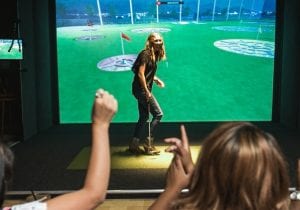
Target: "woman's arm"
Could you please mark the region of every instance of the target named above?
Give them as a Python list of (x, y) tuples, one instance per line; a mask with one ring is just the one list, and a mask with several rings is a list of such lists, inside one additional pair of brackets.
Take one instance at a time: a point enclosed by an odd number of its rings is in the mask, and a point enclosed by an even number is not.
[(159, 78), (156, 76), (154, 76), (154, 81), (158, 86), (162, 88), (166, 86), (165, 85), (163, 81)]
[(146, 66), (147, 65), (143, 64), (139, 67), (138, 75), (139, 81), (142, 87), (145, 91), (147, 99), (151, 98), (152, 96), (152, 95), (147, 86), (146, 82), (145, 73)]
[(174, 152), (174, 157), (170, 165), (167, 173), (166, 184), (165, 190), (159, 197), (149, 208), (151, 210), (159, 210), (161, 209), (168, 210), (172, 209), (172, 202), (178, 198), (182, 190), (188, 186), (191, 178), (194, 171), (194, 165), (192, 161), (188, 140), (187, 134), (183, 125), (180, 127), (181, 131), (181, 140), (177, 138), (168, 138), (164, 140), (172, 145), (165, 150), (168, 152)]
[(171, 144), (166, 150), (166, 152), (171, 152), (178, 155), (179, 159), (180, 158), (186, 173), (193, 173), (194, 171), (194, 163), (193, 163), (190, 149), (188, 137), (185, 129), (184, 125), (182, 125), (180, 126), (181, 134), (181, 140), (177, 138), (167, 138), (166, 137), (165, 142)]
[(97, 93), (98, 97), (95, 99), (92, 112), (92, 145), (90, 159), (86, 176), (83, 188), (77, 191), (59, 196), (47, 201), (47, 210), (68, 210), (72, 209), (89, 210), (93, 209), (103, 202), (105, 198), (109, 180), (110, 170), (110, 161), (109, 138), (108, 132), (110, 123), (113, 116), (116, 112), (118, 107), (117, 102), (112, 95), (103, 90), (98, 90)]
[(189, 185), (189, 182), (192, 174), (190, 174), (186, 173), (184, 169), (181, 161), (177, 154), (175, 155), (169, 167), (167, 174), (165, 191), (161, 194), (158, 198), (149, 208), (149, 210), (169, 210), (173, 209), (172, 202), (176, 200), (179, 196), (182, 190)]

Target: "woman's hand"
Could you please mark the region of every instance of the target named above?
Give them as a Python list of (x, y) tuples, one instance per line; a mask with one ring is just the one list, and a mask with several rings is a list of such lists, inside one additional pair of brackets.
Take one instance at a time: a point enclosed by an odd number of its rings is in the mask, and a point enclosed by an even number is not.
[(104, 124), (108, 124), (111, 122), (112, 118), (117, 111), (118, 107), (118, 105), (117, 101), (114, 97), (114, 96), (110, 94), (106, 91), (102, 89), (98, 89), (96, 93), (96, 97), (94, 103), (92, 111), (92, 122), (95, 123)]
[(152, 93), (148, 90), (146, 90), (146, 98), (148, 102), (151, 98), (152, 96)]
[(188, 174), (193, 173), (194, 169), (194, 163), (193, 163), (189, 145), (188, 139), (185, 128), (182, 124), (180, 127), (181, 133), (181, 140), (177, 138), (173, 137), (174, 138), (169, 138), (165, 139), (165, 142), (171, 144), (165, 151), (167, 152), (171, 152), (177, 154), (181, 161), (186, 173)]
[(183, 166), (182, 162), (180, 158), (177, 154), (175, 154), (171, 163), (169, 167), (167, 172), (166, 185), (166, 191), (172, 191), (175, 193), (176, 193), (180, 194), (181, 190), (185, 188), (189, 185), (192, 174), (193, 173), (186, 173), (186, 172)]
[(173, 159), (167, 171), (166, 184), (165, 190), (153, 204), (149, 208), (149, 210), (159, 210), (163, 209), (165, 210), (169, 210), (173, 209), (172, 202), (177, 199), (183, 189), (189, 186), (194, 170), (194, 165), (192, 161), (188, 140), (185, 130), (184, 126), (182, 124), (181, 129), (181, 137), (182, 141), (177, 138), (168, 138), (164, 141), (172, 145), (165, 150), (169, 152), (175, 153)]
[(154, 81), (159, 87), (164, 88), (165, 86), (164, 82), (157, 77), (155, 75)]
[(192, 173), (186, 173), (180, 158), (175, 153), (172, 161), (168, 169), (166, 179), (166, 186), (164, 191), (159, 197), (149, 208), (149, 210), (160, 210), (162, 209), (167, 210), (171, 210), (173, 209), (172, 202), (176, 200), (180, 195), (182, 190), (188, 186), (190, 182), (191, 176), (192, 178)]

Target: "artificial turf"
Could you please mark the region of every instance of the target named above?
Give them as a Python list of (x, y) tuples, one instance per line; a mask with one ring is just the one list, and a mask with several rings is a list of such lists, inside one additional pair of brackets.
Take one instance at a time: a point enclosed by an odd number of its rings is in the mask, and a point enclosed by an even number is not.
[[(131, 71), (115, 72), (103, 71), (97, 68), (97, 63), (103, 59), (122, 54), (120, 32), (124, 33), (130, 37), (130, 41), (124, 40), (124, 46), (125, 54), (137, 54), (144, 46), (148, 33), (134, 33), (132, 29), (149, 28), (167, 28), (171, 31), (162, 34), (164, 38), (167, 56), (167, 60), (159, 63), (157, 74), (165, 83), (165, 88), (154, 87), (153, 92), (160, 104), (164, 113), (163, 122), (220, 121), (236, 120), (259, 121), (271, 121), (272, 112), (274, 59), (237, 54), (218, 49), (214, 46), (214, 42), (223, 39), (256, 39), (274, 42), (274, 24), (262, 21), (258, 22), (214, 22), (193, 23), (185, 24), (159, 23), (133, 25), (129, 24), (119, 25), (89, 26), (65, 27), (57, 28), (58, 62), (60, 123), (85, 123), (90, 122), (90, 110), (95, 91), (100, 87), (105, 89), (112, 93), (119, 101), (119, 110), (113, 122), (135, 122), (138, 117), (136, 101), (131, 93), (131, 83), (134, 75)], [(216, 26), (250, 27), (268, 29), (259, 34), (256, 30), (230, 31), (215, 30)], [(77, 40), (84, 36), (99, 36), (99, 39), (91, 40)]]

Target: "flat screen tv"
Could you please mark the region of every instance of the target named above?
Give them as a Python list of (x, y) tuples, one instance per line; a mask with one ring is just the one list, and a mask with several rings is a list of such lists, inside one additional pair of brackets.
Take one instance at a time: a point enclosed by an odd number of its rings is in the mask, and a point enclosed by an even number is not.
[(167, 59), (159, 63), (157, 74), (165, 83), (165, 88), (161, 89), (154, 85), (153, 93), (157, 98), (164, 113), (163, 122), (200, 122), (223, 121), (272, 121), (274, 86), (274, 66), (276, 19), (276, 0), (222, 0), (218, 1), (202, 0), (171, 1), (167, 0), (156, 1), (134, 0), (56, 0), (56, 15), (57, 37), (59, 103), (60, 123), (90, 123), (90, 109), (96, 88), (102, 87), (112, 93), (119, 100), (119, 110), (113, 122), (136, 122), (138, 117), (137, 104), (131, 92), (131, 85), (133, 77), (131, 67), (138, 53), (143, 49), (148, 35), (152, 32), (159, 32), (164, 37)]

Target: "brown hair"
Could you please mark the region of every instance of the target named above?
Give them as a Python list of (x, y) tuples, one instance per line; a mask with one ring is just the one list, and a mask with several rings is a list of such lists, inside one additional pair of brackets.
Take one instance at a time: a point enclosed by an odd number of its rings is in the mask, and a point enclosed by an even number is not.
[[(163, 38), (159, 33), (153, 32), (148, 36), (145, 47), (145, 50), (150, 50), (151, 54), (151, 59), (154, 61), (158, 61), (167, 59), (166, 58), (165, 46), (164, 43)], [(153, 45), (153, 39), (158, 36), (162, 39), (162, 45), (159, 51), (155, 52)]]
[(250, 123), (242, 122), (236, 122), (234, 123), (225, 123), (217, 128), (204, 140), (202, 150), (198, 158), (195, 168), (195, 172), (191, 181), (189, 193), (176, 202), (177, 209), (221, 210), (284, 210), (288, 209), (289, 201), (289, 191), (288, 193), (289, 184), (288, 169), (282, 153), (273, 136), (267, 133)]
[(11, 150), (5, 144), (1, 143), (0, 144), (0, 209), (3, 203), (6, 187), (8, 180), (9, 182), (12, 177), (13, 165), (14, 156)]

